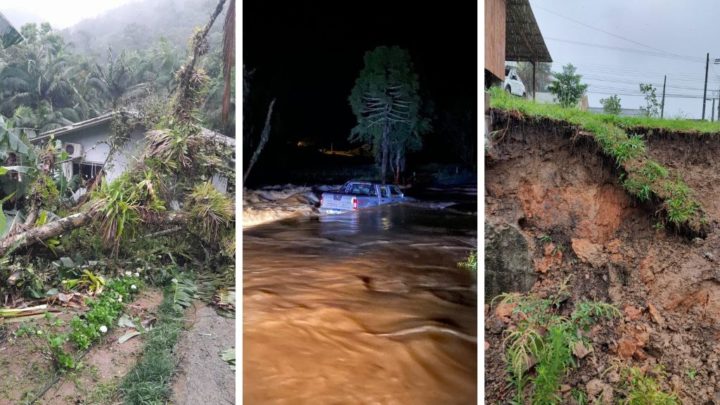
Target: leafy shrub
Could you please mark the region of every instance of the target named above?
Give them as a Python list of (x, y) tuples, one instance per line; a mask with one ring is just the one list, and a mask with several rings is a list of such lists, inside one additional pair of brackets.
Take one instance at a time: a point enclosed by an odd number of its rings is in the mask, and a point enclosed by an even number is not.
[[(625, 405), (678, 405), (680, 402), (675, 394), (663, 392), (657, 381), (639, 368), (635, 367), (628, 367), (623, 369), (622, 374), (626, 394), (625, 398), (621, 403)], [(660, 367), (656, 367), (653, 373), (661, 377), (667, 376)]]
[[(567, 372), (575, 363), (572, 353), (573, 346), (578, 342), (587, 345), (578, 331), (585, 330), (602, 318), (609, 319), (620, 316), (620, 311), (612, 305), (600, 302), (584, 301), (578, 303), (568, 319), (555, 312), (566, 295), (563, 291), (564, 286), (558, 294), (549, 298), (538, 298), (530, 295), (506, 294), (496, 298), (507, 304), (512, 303), (516, 304), (514, 312), (521, 314), (515, 328), (508, 331), (504, 341), (506, 348), (506, 359), (511, 380), (516, 388), (515, 403), (524, 404), (524, 393), (526, 385), (529, 381), (534, 386), (532, 403), (543, 404), (559, 403), (560, 399), (558, 393), (563, 378)], [(536, 360), (536, 372), (534, 377), (528, 376), (527, 372), (531, 364), (531, 358)]]
[[(101, 328), (109, 329), (122, 312), (125, 305), (131, 298), (142, 286), (141, 281), (135, 277), (128, 276), (114, 279), (107, 283), (106, 288), (102, 293), (94, 298), (89, 298), (87, 302), (90, 311), (85, 313), (83, 318), (76, 316), (71, 321), (71, 327), (70, 340), (80, 349), (86, 349), (102, 335)], [(135, 286), (134, 290), (131, 286)]]

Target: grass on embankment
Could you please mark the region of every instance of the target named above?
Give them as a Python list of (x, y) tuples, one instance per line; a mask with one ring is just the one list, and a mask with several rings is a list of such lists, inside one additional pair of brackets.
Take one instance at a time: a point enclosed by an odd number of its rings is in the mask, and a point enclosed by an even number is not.
[(590, 134), (595, 140), (605, 154), (613, 159), (622, 170), (621, 183), (626, 190), (641, 201), (658, 201), (665, 216), (663, 223), (678, 229), (688, 230), (693, 235), (706, 235), (707, 220), (700, 204), (693, 196), (693, 192), (685, 183), (679, 173), (675, 173), (649, 158), (646, 152), (646, 145), (642, 136), (628, 133), (624, 128), (654, 128), (672, 131), (715, 132), (720, 133), (720, 124), (682, 120), (664, 120), (653, 118), (621, 117), (604, 114), (596, 114), (572, 108), (563, 108), (558, 105), (537, 103), (526, 99), (514, 97), (498, 88), (491, 88), (490, 107), (500, 110), (519, 113), (523, 116), (533, 118), (542, 118), (568, 124)]
[(173, 284), (165, 290), (165, 295), (162, 303), (158, 309), (158, 318), (155, 326), (148, 333), (142, 357), (131, 372), (126, 375), (120, 387), (124, 403), (129, 405), (154, 404), (167, 404), (171, 395), (171, 379), (177, 364), (177, 360), (173, 350), (179, 338), (184, 325), (183, 310), (191, 303), (195, 287), (191, 282), (184, 280), (173, 280)]

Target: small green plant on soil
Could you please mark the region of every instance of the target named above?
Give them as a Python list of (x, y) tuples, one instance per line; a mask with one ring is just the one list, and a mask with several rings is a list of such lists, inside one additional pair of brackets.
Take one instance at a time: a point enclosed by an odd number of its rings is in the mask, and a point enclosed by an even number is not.
[(125, 276), (109, 281), (102, 293), (93, 298), (86, 298), (89, 309), (83, 317), (75, 316), (70, 323), (71, 328), (70, 339), (78, 349), (84, 350), (106, 333), (123, 311), (125, 304), (131, 300), (133, 295), (138, 292), (142, 285), (140, 279), (127, 272)]
[(462, 261), (458, 263), (458, 267), (468, 270), (474, 275), (477, 275), (477, 254), (476, 250), (472, 250), (469, 254), (466, 260)]
[(693, 368), (689, 369), (686, 372), (687, 377), (692, 381), (694, 381), (696, 378), (697, 374), (697, 370)]
[[(525, 390), (529, 383), (532, 388), (532, 404), (547, 404), (560, 403), (559, 391), (562, 380), (570, 368), (576, 365), (573, 350), (578, 344), (587, 348), (590, 344), (583, 336), (582, 332), (601, 319), (611, 319), (620, 316), (620, 311), (612, 305), (600, 302), (586, 301), (578, 302), (569, 317), (563, 316), (559, 312), (561, 304), (567, 299), (567, 294), (560, 293), (548, 298), (540, 298), (530, 295), (512, 294), (495, 297), (503, 304), (514, 304), (513, 313), (520, 314), (514, 328), (508, 329), (504, 342), (506, 349), (506, 359), (510, 378), (516, 389), (514, 403), (525, 404)], [(535, 374), (531, 375), (530, 370), (534, 365)]]
[(15, 337), (26, 337), (39, 349), (51, 358), (55, 367), (59, 371), (73, 370), (76, 366), (75, 360), (71, 354), (65, 350), (65, 345), (68, 340), (68, 335), (59, 330), (65, 325), (62, 320), (48, 312), (44, 314), (45, 326), (40, 326), (33, 322), (24, 324), (15, 331)]
[[(667, 393), (662, 390), (658, 382), (652, 377), (642, 370), (636, 367), (627, 367), (622, 369), (622, 387), (626, 393), (624, 400), (620, 403), (624, 405), (677, 405), (681, 403), (674, 393)], [(659, 366), (653, 370), (653, 374), (661, 378), (665, 378), (667, 376)]]
[(543, 234), (538, 238), (541, 243), (543, 244), (547, 244), (552, 243), (552, 239), (549, 235)]
[(561, 121), (588, 133), (592, 136), (605, 154), (613, 159), (624, 173), (621, 180), (624, 188), (641, 201), (649, 201), (657, 198), (668, 222), (676, 227), (688, 226), (691, 230), (701, 233), (705, 223), (701, 206), (694, 197), (692, 191), (677, 174), (671, 175), (669, 170), (648, 157), (645, 142), (642, 136), (630, 134), (633, 130), (652, 128), (665, 129), (673, 131), (720, 133), (720, 125), (716, 123), (696, 123), (689, 121), (649, 118), (621, 117), (616, 115), (588, 113), (574, 108), (564, 108), (557, 105), (535, 103), (529, 100), (509, 96), (500, 89), (492, 88), (491, 93), (491, 106), (498, 109), (518, 112), (526, 116)]
[(575, 388), (573, 388), (571, 392), (571, 394), (572, 398), (576, 401), (577, 405), (587, 405), (588, 403), (587, 394), (583, 391), (579, 389)]
[(124, 403), (130, 405), (153, 404), (164, 404), (169, 400), (170, 392), (170, 380), (176, 365), (173, 349), (178, 339), (183, 326), (183, 312), (191, 303), (193, 298), (194, 284), (186, 279), (174, 280), (164, 293), (164, 299), (158, 310), (158, 319), (154, 328), (147, 333), (146, 342), (142, 356), (135, 367), (126, 375), (119, 387)]

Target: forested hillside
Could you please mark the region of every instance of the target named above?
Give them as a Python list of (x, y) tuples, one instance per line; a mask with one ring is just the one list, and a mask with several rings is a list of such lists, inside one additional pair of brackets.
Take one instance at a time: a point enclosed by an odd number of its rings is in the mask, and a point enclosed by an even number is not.
[[(167, 99), (176, 83), (175, 73), (187, 55), (187, 42), (196, 28), (202, 25), (214, 3), (208, 0), (148, 0), (126, 5), (94, 19), (84, 21), (71, 28), (61, 31), (55, 30), (48, 24), (27, 24), (19, 28), (26, 40), (0, 52), (0, 113), (7, 118), (13, 117), (15, 126), (29, 127), (41, 132), (87, 119), (119, 107), (151, 112), (162, 100)], [(199, 63), (211, 80), (204, 90), (205, 101), (198, 112), (205, 126), (234, 137), (234, 97), (230, 98), (232, 109), (229, 122), (223, 124), (220, 119), (223, 88), (222, 72), (222, 33), (217, 25), (208, 37), (209, 52)]]

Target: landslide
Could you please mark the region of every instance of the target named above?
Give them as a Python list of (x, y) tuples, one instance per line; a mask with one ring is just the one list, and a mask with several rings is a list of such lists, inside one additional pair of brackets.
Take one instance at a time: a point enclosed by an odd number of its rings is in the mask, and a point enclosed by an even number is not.
[[(576, 367), (563, 378), (560, 403), (573, 403), (573, 396), (580, 390), (590, 398), (610, 395), (615, 403), (629, 394), (618, 370), (635, 366), (654, 375), (663, 390), (675, 393), (683, 403), (702, 404), (720, 403), (720, 238), (717, 231), (720, 213), (720, 139), (711, 134), (692, 134), (634, 128), (644, 138), (647, 157), (682, 177), (703, 210), (703, 232), (697, 233), (669, 226), (663, 217), (663, 200), (658, 198), (641, 201), (623, 184), (628, 171), (604, 151), (592, 134), (553, 120), (532, 118), (505, 110), (493, 109), (490, 135), (487, 141), (485, 170), (486, 244), (486, 263), (486, 354), (485, 397), (487, 403), (506, 403), (513, 398), (515, 388), (508, 380), (504, 338), (522, 316), (488, 300), (501, 293), (518, 290), (517, 278), (536, 280), (521, 292), (545, 298), (565, 287), (569, 295), (559, 310), (567, 314), (581, 300), (605, 301), (617, 307), (623, 316), (597, 323), (586, 335), (594, 350), (582, 358), (576, 357)], [(525, 268), (516, 261), (509, 267), (514, 274), (525, 271), (520, 277), (502, 277), (506, 257), (529, 256)], [(652, 374), (660, 365), (665, 373)]]

